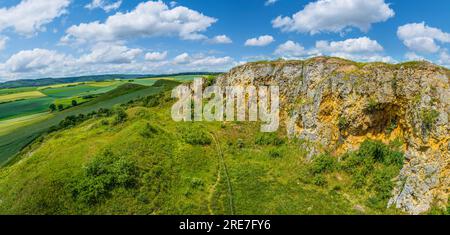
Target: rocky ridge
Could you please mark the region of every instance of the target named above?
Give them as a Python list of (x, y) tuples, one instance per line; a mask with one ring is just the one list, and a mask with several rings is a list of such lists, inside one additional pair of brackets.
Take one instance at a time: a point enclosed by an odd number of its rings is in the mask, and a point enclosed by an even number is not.
[(318, 57), (302, 61), (277, 61), (248, 63), (237, 67), (216, 79), (219, 86), (240, 85), (276, 85), (280, 86), (281, 104), (281, 116), (289, 137), (305, 139), (305, 147), (309, 149), (309, 159), (324, 151), (328, 151), (336, 155), (351, 150), (357, 149), (365, 139), (381, 140), (387, 143), (394, 140), (402, 140), (406, 158), (404, 166), (396, 180), (397, 185), (387, 206), (394, 206), (412, 214), (419, 214), (427, 211), (433, 206), (445, 206), (448, 200), (450, 180), (450, 160), (449, 125), (448, 121), (450, 110), (449, 70), (426, 62), (410, 62), (396, 65), (381, 63), (358, 63), (333, 57)]

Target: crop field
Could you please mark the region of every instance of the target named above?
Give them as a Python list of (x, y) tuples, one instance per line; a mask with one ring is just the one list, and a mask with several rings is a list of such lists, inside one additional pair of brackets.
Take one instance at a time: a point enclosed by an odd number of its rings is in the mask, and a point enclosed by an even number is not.
[(15, 93), (25, 92), (38, 90), (38, 88), (34, 87), (25, 87), (23, 88), (14, 88), (4, 89), (0, 89), (0, 95), (14, 94)]
[(6, 103), (0, 104), (0, 120), (23, 116), (45, 112), (47, 111), (49, 106), (55, 100), (50, 97), (40, 97), (42, 98), (37, 98)]
[(4, 103), (13, 101), (29, 99), (42, 97), (46, 96), (46, 95), (38, 91), (24, 91), (26, 92), (12, 93), (13, 94), (0, 95), (0, 103)]
[(0, 121), (0, 136), (13, 132), (14, 130), (24, 126), (27, 126), (34, 123), (38, 122), (50, 117), (52, 115), (48, 113), (38, 113), (40, 114), (29, 115), (21, 117)]
[(76, 96), (84, 93), (88, 93), (99, 89), (99, 87), (90, 86), (84, 85), (79, 85), (75, 86), (71, 86), (56, 88), (52, 88), (41, 90), (41, 92), (50, 97), (57, 98), (64, 98)]

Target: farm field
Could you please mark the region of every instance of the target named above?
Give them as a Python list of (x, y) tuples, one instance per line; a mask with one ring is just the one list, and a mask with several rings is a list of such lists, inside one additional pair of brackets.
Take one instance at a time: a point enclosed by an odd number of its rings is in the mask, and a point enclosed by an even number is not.
[(12, 93), (13, 94), (0, 95), (0, 104), (3, 103), (15, 101), (19, 100), (23, 100), (35, 98), (38, 98), (47, 96), (39, 91), (24, 91), (26, 92)]

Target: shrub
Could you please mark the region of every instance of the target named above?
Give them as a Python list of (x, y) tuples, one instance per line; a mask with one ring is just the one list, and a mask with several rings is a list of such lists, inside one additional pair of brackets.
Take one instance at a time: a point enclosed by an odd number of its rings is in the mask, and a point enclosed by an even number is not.
[(136, 187), (138, 175), (139, 175), (138, 170), (134, 162), (127, 158), (116, 156), (109, 152), (105, 152), (104, 154), (93, 159), (86, 167), (84, 171), (84, 175), (77, 181), (74, 184), (72, 188), (72, 196), (76, 199), (89, 205), (93, 205), (100, 202), (104, 199), (110, 196), (111, 191), (117, 188), (127, 188), (125, 189)]
[(240, 149), (245, 147), (245, 144), (243, 140), (241, 139), (237, 139), (236, 144), (237, 147), (240, 148)]
[(270, 149), (269, 152), (269, 156), (272, 158), (278, 158), (282, 157), (283, 153), (282, 155), (282, 152), (278, 149), (273, 148), (275, 149)]
[(122, 109), (117, 109), (115, 119), (115, 124), (117, 124), (125, 122), (128, 116), (126, 112)]
[(382, 109), (381, 104), (376, 101), (375, 99), (371, 98), (370, 98), (365, 108), (365, 110), (369, 113), (373, 113)]
[(340, 116), (342, 117), (339, 117), (338, 122), (338, 127), (340, 131), (342, 131), (346, 129), (347, 129), (347, 128), (349, 124), (347, 120), (344, 116)]
[(255, 144), (260, 145), (266, 145), (279, 146), (283, 144), (284, 144), (284, 140), (279, 137), (278, 136), (277, 134), (272, 132), (273, 133), (259, 133), (256, 138), (255, 143)]
[(313, 184), (317, 186), (324, 186), (328, 183), (327, 182), (324, 176), (322, 175), (318, 175), (314, 176), (313, 180)]
[(149, 123), (147, 123), (145, 127), (140, 131), (140, 135), (143, 137), (148, 138), (152, 137), (159, 133), (159, 132), (158, 128), (154, 126)]
[(183, 138), (186, 142), (187, 143), (193, 145), (208, 145), (212, 143), (212, 140), (208, 133), (206, 133), (203, 129), (199, 128), (188, 128), (183, 131)]
[(72, 100), (71, 102), (72, 106), (77, 106), (78, 104), (76, 100)]
[(313, 160), (309, 167), (310, 172), (313, 174), (318, 174), (327, 172), (331, 172), (335, 170), (336, 168), (336, 163), (337, 165), (336, 159), (329, 155), (325, 154), (321, 155), (320, 155)]
[(424, 129), (429, 130), (431, 130), (435, 124), (439, 116), (439, 112), (433, 109), (428, 109), (430, 110), (422, 110), (421, 115), (421, 117)]

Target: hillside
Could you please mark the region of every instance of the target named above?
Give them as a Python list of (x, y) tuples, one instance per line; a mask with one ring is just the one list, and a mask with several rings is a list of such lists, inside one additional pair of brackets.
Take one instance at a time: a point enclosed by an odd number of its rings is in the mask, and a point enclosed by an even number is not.
[(15, 129), (15, 130), (4, 135), (0, 135), (0, 165), (4, 164), (14, 156), (24, 147), (42, 134), (49, 130), (53, 126), (58, 124), (67, 117), (82, 114), (86, 115), (91, 112), (96, 111), (101, 108), (108, 109), (106, 108), (111, 108), (115, 105), (123, 104), (139, 97), (153, 94), (161, 91), (161, 87), (149, 87), (133, 84), (124, 84), (100, 96), (88, 103), (66, 110), (52, 114), (47, 115), (46, 119)]
[(135, 100), (113, 109), (97, 111), (87, 116), (72, 116), (22, 150), (12, 163), (0, 170), (0, 214), (395, 214), (448, 213), (449, 146), (448, 139), (449, 71), (427, 63), (415, 63), (392, 65), (375, 63), (362, 64), (335, 58), (320, 57), (304, 61), (280, 61), (251, 63), (237, 67), (216, 79), (215, 83), (221, 86), (251, 84), (280, 85), (283, 127), (276, 133), (259, 133), (259, 123), (243, 122), (173, 122), (170, 113), (174, 100), (170, 98), (170, 92), (160, 89), (149, 96), (145, 95), (129, 97)]

